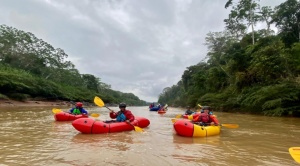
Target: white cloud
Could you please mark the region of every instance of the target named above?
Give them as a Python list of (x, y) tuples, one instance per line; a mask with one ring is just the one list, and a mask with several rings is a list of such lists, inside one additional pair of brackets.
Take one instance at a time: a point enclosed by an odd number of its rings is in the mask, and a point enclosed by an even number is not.
[[(83, 0), (79, 1), (67, 0), (29, 0), (25, 1), (13, 0), (2, 0), (0, 8), (1, 12), (0, 19), (0, 24), (5, 24), (26, 31), (31, 32), (40, 38), (57, 48), (62, 48), (69, 55), (69, 59), (74, 63), (81, 73), (89, 73), (101, 78), (103, 82), (112, 85), (112, 89), (133, 93), (141, 99), (148, 101), (156, 101), (164, 88), (176, 84), (180, 79), (186, 67), (196, 64), (205, 58), (207, 48), (203, 45), (206, 34), (210, 31), (222, 31), (224, 28), (223, 20), (227, 17), (229, 10), (224, 8), (225, 0), (152, 0), (148, 1), (136, 0)], [(272, 5), (281, 3), (283, 0), (272, 1)], [(262, 1), (265, 5), (269, 5), (271, 1)]]

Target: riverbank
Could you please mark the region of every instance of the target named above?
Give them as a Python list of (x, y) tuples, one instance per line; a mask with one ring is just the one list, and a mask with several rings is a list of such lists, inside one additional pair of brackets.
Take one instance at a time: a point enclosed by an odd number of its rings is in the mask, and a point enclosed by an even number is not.
[(0, 100), (0, 107), (36, 107), (40, 106), (43, 107), (50, 106), (54, 107), (63, 106), (67, 106), (71, 107), (74, 105), (70, 102), (66, 101), (38, 101), (34, 100), (24, 101), (6, 100)]

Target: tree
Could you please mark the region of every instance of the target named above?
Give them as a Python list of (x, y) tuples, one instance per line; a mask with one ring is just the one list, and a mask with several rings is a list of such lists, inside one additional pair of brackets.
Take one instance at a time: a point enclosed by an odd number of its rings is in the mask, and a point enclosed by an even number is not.
[(263, 6), (258, 13), (260, 14), (259, 21), (261, 21), (265, 22), (267, 26), (266, 35), (267, 36), (268, 36), (273, 32), (270, 28), (271, 23), (273, 14), (274, 14), (274, 12), (270, 6)]
[(300, 2), (296, 0), (287, 0), (287, 1), (283, 3), (276, 7), (275, 8), (275, 12), (273, 16), (272, 23), (275, 23), (276, 27), (278, 28), (280, 33), (279, 33), (286, 45), (290, 47), (293, 43), (298, 42), (300, 42)]
[[(233, 6), (230, 15), (229, 13), (229, 18), (224, 20), (227, 29), (232, 32), (235, 32), (236, 36), (240, 38), (241, 36), (237, 36), (238, 32), (242, 32), (241, 35), (245, 33), (246, 28), (245, 24), (249, 26), (251, 26), (252, 32), (252, 44), (256, 43), (255, 42), (254, 33), (254, 25), (258, 22), (259, 18), (259, 15), (255, 12), (258, 8), (259, 10), (259, 4), (255, 1), (257, 0), (240, 0), (237, 4)], [(232, 0), (230, 0), (226, 3), (225, 8), (226, 8), (232, 5)]]

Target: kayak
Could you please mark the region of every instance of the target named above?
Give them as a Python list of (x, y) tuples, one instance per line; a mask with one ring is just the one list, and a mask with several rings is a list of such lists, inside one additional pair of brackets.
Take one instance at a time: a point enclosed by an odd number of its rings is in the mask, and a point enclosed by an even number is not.
[(81, 118), (73, 121), (72, 124), (75, 129), (82, 133), (87, 134), (96, 134), (109, 133), (126, 131), (130, 131), (135, 129), (134, 126), (137, 126), (141, 128), (144, 128), (149, 126), (150, 122), (149, 120), (143, 117), (135, 117), (135, 120), (131, 122), (131, 124), (125, 123), (127, 122), (114, 122), (108, 123), (104, 121), (97, 121), (93, 119), (89, 118)]
[(54, 117), (56, 121), (71, 121), (81, 118), (86, 118), (89, 116), (85, 115), (81, 115), (83, 114), (78, 115), (74, 115), (69, 113), (64, 112), (60, 112), (55, 114), (54, 113)]
[(165, 114), (167, 112), (163, 110), (159, 110), (158, 112), (157, 110), (158, 114)]
[(221, 126), (200, 126), (193, 123), (189, 120), (185, 119), (178, 119), (173, 125), (175, 131), (177, 135), (188, 137), (204, 137), (216, 135), (219, 135), (221, 130)]
[(157, 111), (161, 108), (159, 107), (153, 107), (148, 110), (152, 111)]

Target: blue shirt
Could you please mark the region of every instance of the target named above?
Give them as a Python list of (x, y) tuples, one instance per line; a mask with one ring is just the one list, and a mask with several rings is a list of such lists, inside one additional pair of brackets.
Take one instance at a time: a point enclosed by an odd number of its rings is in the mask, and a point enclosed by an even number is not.
[(82, 114), (88, 114), (88, 112), (83, 108), (79, 108), (75, 107), (75, 108), (73, 108), (69, 111), (72, 115), (73, 113), (76, 108), (79, 109), (79, 110), (81, 113)]

